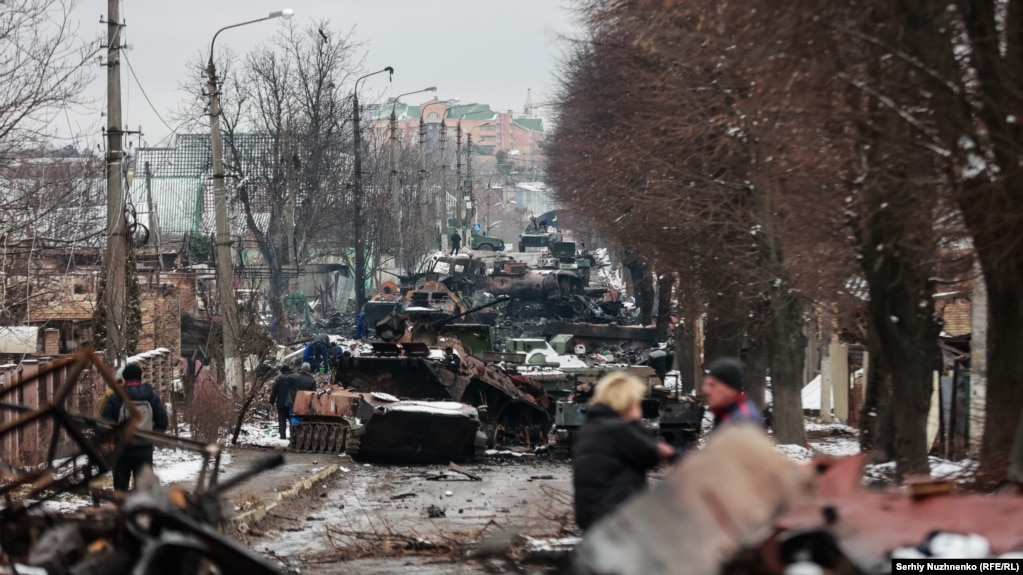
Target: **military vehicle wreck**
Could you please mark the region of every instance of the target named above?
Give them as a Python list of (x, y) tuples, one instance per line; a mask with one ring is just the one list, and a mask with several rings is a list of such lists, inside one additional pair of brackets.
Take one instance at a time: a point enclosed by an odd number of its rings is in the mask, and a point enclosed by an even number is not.
[(353, 392), (337, 386), (331, 386), (315, 391), (301, 391), (295, 396), (294, 415), (299, 421), (292, 426), (290, 450), (335, 453), (345, 452), (366, 460), (385, 462), (398, 461), (405, 463), (430, 463), (468, 460), (472, 458), (480, 425), (478, 413), (475, 408), (458, 402), (401, 400), (389, 394), (378, 392)]

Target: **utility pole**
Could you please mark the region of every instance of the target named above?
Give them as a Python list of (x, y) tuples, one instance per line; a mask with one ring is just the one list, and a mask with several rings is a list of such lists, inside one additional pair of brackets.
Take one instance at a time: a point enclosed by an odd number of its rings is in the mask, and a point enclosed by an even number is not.
[(398, 178), (398, 152), (397, 139), (396, 98), (390, 118), (390, 166), (389, 189), (396, 226), (395, 230), (398, 240), (398, 248), (395, 260), (396, 268), (399, 274), (404, 274), (404, 231), (402, 227), (402, 206), (400, 200), (400, 194)]
[[(417, 196), (420, 207), (420, 221), (422, 226), (427, 229), (430, 224), (429, 215), (429, 204), (425, 187), (425, 180), (427, 172), (426, 165), (426, 140), (427, 133), (425, 121), (425, 113), (421, 113), (419, 129), (419, 148), (420, 162), (417, 181)], [(433, 241), (433, 237), (427, 237), (427, 245), (432, 245)]]
[(156, 247), (157, 258), (161, 271), (164, 267), (161, 252), (161, 242), (158, 217), (152, 195), (152, 173), (150, 164), (147, 160), (144, 164), (144, 171), (147, 200), (149, 227), (149, 231)]
[(471, 246), (471, 234), (472, 218), (471, 218), (473, 203), (473, 182), (472, 159), (472, 134), (470, 129), (467, 135), (466, 164), (467, 179), (463, 191), (463, 202), (465, 206), (464, 232), (467, 243)]
[[(464, 212), (465, 208), (464, 199), (462, 175), (462, 160), (461, 156), (462, 150), (462, 140), (461, 117), (457, 123), (456, 134), (456, 202), (455, 229), (461, 235), (464, 225)], [(471, 246), (471, 239), (463, 235), (463, 245), (467, 245)]]
[(126, 359), (126, 249), (125, 200), (122, 185), (122, 172), (124, 159), (121, 111), (121, 96), (119, 54), (121, 46), (119, 0), (108, 0), (107, 21), (108, 30), (107, 37), (107, 150), (106, 154), (107, 188), (107, 245), (104, 260), (106, 271), (104, 298), (105, 310), (106, 345), (105, 356), (110, 365), (120, 365)]
[(439, 219), (438, 224), (438, 228), (441, 239), (441, 251), (446, 253), (449, 245), (449, 236), (447, 232), (447, 176), (448, 168), (446, 152), (447, 140), (446, 117), (442, 116), (441, 121), (440, 141), (441, 145), (441, 188), (438, 208), (437, 210)]
[(381, 70), (359, 77), (355, 83), (353, 95), (354, 161), (353, 188), (353, 211), (355, 266), (354, 274), (355, 288), (356, 310), (360, 310), (366, 301), (365, 284), (365, 271), (366, 267), (364, 237), (365, 233), (365, 226), (363, 211), (362, 165), (361, 156), (362, 151), (360, 117), (361, 112), (358, 97), (359, 83), (369, 77), (384, 72), (389, 72), (389, 77), (393, 77), (394, 68), (388, 66)]

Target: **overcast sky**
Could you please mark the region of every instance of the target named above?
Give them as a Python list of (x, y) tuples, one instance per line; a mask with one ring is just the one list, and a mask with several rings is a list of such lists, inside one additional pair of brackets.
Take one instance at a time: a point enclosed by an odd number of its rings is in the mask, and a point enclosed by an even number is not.
[[(365, 93), (386, 97), (436, 85), (439, 99), (459, 98), (463, 103), (488, 103), (496, 109), (521, 112), (529, 88), (535, 104), (545, 103), (552, 93), (558, 60), (565, 47), (564, 37), (579, 33), (568, 0), (284, 0), (283, 4), (261, 0), (129, 0), (122, 2), (128, 57), (140, 82), (159, 113), (174, 127), (170, 115), (188, 95), (179, 88), (188, 76), (187, 63), (206, 50), (215, 31), (223, 26), (257, 18), (285, 7), (296, 11), (291, 22), (299, 26), (327, 17), (336, 31), (354, 29), (356, 40), (365, 44), (364, 71), (395, 67), (394, 83), (388, 86), (385, 74), (367, 81)], [(105, 69), (97, 67), (95, 77), (89, 88), (92, 106), (55, 117), (53, 129), (62, 134), (76, 131), (87, 138), (76, 145), (95, 148), (103, 121), (99, 114), (105, 107)], [(124, 120), (133, 130), (142, 125), (147, 145), (156, 145), (170, 132), (146, 102), (136, 81), (122, 64)], [(272, 37), (283, 21), (272, 20), (227, 31), (218, 38), (217, 50), (227, 47), (240, 55)], [(77, 19), (83, 39), (105, 35), (106, 27), (97, 22), (106, 12), (107, 0), (79, 0)]]

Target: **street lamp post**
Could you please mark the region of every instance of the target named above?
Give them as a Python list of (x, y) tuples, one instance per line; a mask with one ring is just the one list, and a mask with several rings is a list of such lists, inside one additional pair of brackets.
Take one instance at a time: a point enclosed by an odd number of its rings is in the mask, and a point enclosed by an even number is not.
[(210, 117), (216, 233), (216, 253), (217, 265), (216, 272), (222, 318), (225, 383), (239, 397), (243, 390), (243, 370), (239, 343), (240, 333), (233, 281), (234, 274), (231, 253), (224, 178), (223, 145), (220, 124), (221, 107), (214, 58), (215, 41), (220, 33), (226, 30), (275, 18), (290, 19), (294, 14), (291, 8), (271, 13), (265, 17), (223, 27), (215, 33), (211, 42), (210, 55), (207, 68), (208, 91), (211, 99), (209, 110)]
[(390, 116), (390, 154), (391, 172), (389, 180), (389, 184), (393, 207), (398, 225), (397, 230), (399, 241), (396, 263), (399, 273), (403, 272), (404, 262), (404, 230), (401, 229), (402, 219), (400, 200), (400, 189), (398, 179), (398, 159), (396, 107), (401, 97), (426, 92), (435, 92), (437, 87), (429, 87), (424, 89), (414, 91), (398, 95), (392, 104), (392, 112)]
[(374, 75), (386, 72), (393, 78), (394, 69), (389, 66), (381, 70), (364, 75), (356, 80), (353, 95), (354, 163), (353, 201), (354, 207), (353, 213), (355, 264), (354, 276), (355, 286), (356, 310), (360, 310), (366, 301), (365, 286), (365, 270), (364, 223), (362, 210), (363, 206), (361, 147), (360, 107), (358, 99), (359, 87), (360, 82)]

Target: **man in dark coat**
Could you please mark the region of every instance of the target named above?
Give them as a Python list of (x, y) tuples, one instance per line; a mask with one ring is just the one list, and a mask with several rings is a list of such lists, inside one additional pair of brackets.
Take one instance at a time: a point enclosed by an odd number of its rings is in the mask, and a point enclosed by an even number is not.
[(632, 495), (646, 488), (646, 472), (675, 453), (673, 448), (665, 442), (657, 440), (645, 430), (640, 422), (642, 415), (641, 402), (646, 393), (646, 386), (635, 377), (618, 371), (603, 378), (597, 385), (586, 414), (586, 421), (578, 433), (573, 449), (573, 477), (575, 513), (578, 525), (585, 530)]
[(280, 370), (280, 374), (273, 384), (269, 398), (269, 402), (276, 408), (278, 416), (279, 434), (281, 440), (287, 439), (287, 431), (288, 421), (293, 403), (294, 399), (294, 376), (290, 365), (283, 365)]
[(451, 242), (451, 248), (450, 255), (458, 255), (461, 245), (462, 237), (456, 230), (451, 236), (450, 240)]
[[(139, 424), (139, 430), (165, 432), (169, 424), (167, 414), (163, 403), (150, 385), (142, 383), (142, 369), (136, 364), (127, 364), (123, 371), (123, 386), (128, 396), (142, 415), (142, 420)], [(154, 448), (153, 444), (140, 439), (133, 439), (132, 443), (124, 448), (121, 456), (115, 464), (113, 471), (114, 489), (128, 491), (134, 475), (136, 487), (139, 474), (144, 466), (152, 467)], [(103, 410), (102, 417), (109, 420), (121, 422), (130, 417), (130, 412), (119, 395), (113, 393), (106, 403)]]
[(701, 387), (701, 391), (714, 417), (714, 430), (723, 424), (744, 421), (763, 427), (764, 423), (760, 411), (747, 397), (744, 390), (743, 366), (737, 358), (723, 357), (714, 361), (709, 365)]
[(294, 399), (298, 391), (314, 391), (316, 388), (316, 381), (311, 373), (312, 369), (311, 365), (307, 363), (303, 363), (300, 368), (299, 372), (293, 375), (294, 381), (293, 388), (291, 394), (291, 404), (294, 405)]

